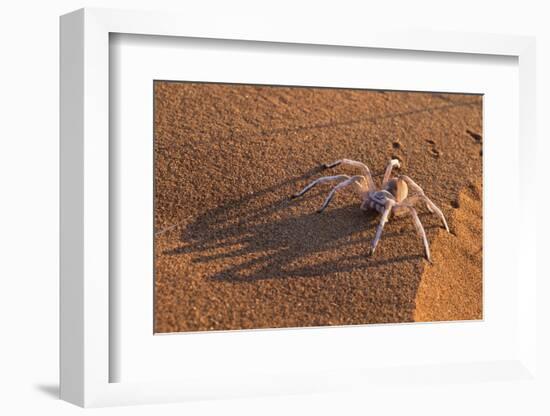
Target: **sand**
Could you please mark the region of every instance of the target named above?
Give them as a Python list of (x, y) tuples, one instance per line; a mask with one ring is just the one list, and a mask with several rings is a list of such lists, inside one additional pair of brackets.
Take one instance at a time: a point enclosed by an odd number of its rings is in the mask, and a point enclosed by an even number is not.
[[(230, 85), (155, 82), (155, 332), (170, 332), (475, 319), (482, 319), (482, 97), (476, 95)], [(424, 209), (418, 211), (429, 238), (434, 264), (425, 261), (422, 244), (409, 217), (392, 218), (387, 225), (374, 257), (367, 254), (379, 218), (361, 211), (359, 200), (352, 190), (342, 190), (322, 214), (316, 214), (331, 186), (319, 186), (298, 200), (288, 198), (312, 180), (328, 173), (320, 168), (321, 164), (343, 158), (362, 160), (376, 173), (383, 171), (390, 158), (397, 158), (403, 163), (397, 172), (411, 176), (443, 211), (449, 222), (451, 234), (442, 229), (436, 217)], [(352, 169), (340, 167), (329, 172), (357, 173)]]

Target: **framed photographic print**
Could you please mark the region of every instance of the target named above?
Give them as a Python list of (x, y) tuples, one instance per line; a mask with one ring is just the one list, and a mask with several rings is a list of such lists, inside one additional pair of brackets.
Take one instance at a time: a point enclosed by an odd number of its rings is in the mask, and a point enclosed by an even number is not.
[[(525, 214), (531, 195), (534, 98), (534, 39), (522, 37), (469, 34), (307, 32), (251, 24), (235, 35), (229, 23), (206, 26), (190, 17), (156, 13), (85, 9), (61, 17), (61, 398), (85, 407), (306, 392), (381, 390), (419, 382), (429, 391), (435, 383), (532, 380), (535, 368), (535, 287), (533, 218)], [(503, 239), (500, 231), (512, 214), (521, 224)]]
[[(430, 321), (482, 319), (482, 95), (450, 94), (331, 88), (246, 85), (155, 80), (154, 84), (155, 262), (155, 333)], [(358, 160), (366, 154), (374, 171)], [(382, 218), (397, 218), (386, 226)], [(374, 149), (381, 149), (380, 156), (372, 155)], [(417, 182), (426, 184), (427, 195)]]

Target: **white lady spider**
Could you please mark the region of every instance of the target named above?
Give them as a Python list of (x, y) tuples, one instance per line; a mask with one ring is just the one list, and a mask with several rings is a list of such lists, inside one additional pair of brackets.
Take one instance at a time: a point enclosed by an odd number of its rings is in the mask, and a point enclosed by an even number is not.
[[(347, 175), (327, 176), (314, 180), (301, 191), (293, 195), (292, 198), (300, 197), (319, 183), (341, 181), (331, 191), (321, 207), (317, 212), (321, 213), (329, 204), (337, 191), (349, 185), (354, 185), (360, 196), (362, 201), (360, 208), (364, 210), (374, 210), (382, 214), (371, 247), (370, 254), (373, 255), (381, 236), (384, 226), (388, 220), (390, 213), (400, 214), (408, 211), (411, 215), (416, 229), (423, 241), (427, 260), (431, 262), (430, 250), (425, 232), (422, 224), (414, 207), (416, 203), (421, 202), (425, 203), (429, 211), (436, 214), (442, 221), (445, 228), (449, 233), (448, 225), (442, 212), (424, 193), (421, 187), (416, 184), (409, 176), (401, 175), (391, 179), (391, 174), (393, 167), (400, 167), (399, 160), (391, 159), (385, 170), (381, 189), (377, 189), (369, 169), (365, 164), (357, 161), (342, 159), (330, 164), (323, 165), (324, 168), (332, 168), (342, 164), (360, 168), (363, 174), (351, 177)], [(413, 191), (413, 195), (408, 196), (409, 188)]]

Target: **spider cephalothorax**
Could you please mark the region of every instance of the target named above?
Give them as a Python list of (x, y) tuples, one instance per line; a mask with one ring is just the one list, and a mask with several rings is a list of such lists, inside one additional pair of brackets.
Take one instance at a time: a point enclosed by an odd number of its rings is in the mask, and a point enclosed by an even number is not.
[[(431, 261), (429, 246), (425, 232), (414, 206), (419, 202), (424, 203), (429, 211), (436, 214), (441, 220), (446, 230), (449, 231), (448, 225), (442, 212), (424, 193), (421, 187), (416, 184), (409, 176), (401, 175), (391, 179), (392, 168), (400, 166), (399, 161), (395, 159), (390, 160), (384, 174), (381, 189), (376, 187), (369, 169), (365, 164), (352, 160), (342, 159), (330, 164), (323, 165), (324, 168), (331, 168), (342, 164), (360, 168), (363, 175), (356, 175), (351, 177), (347, 175), (325, 176), (315, 180), (308, 185), (301, 191), (293, 195), (293, 198), (301, 196), (318, 184), (328, 182), (339, 182), (331, 191), (318, 212), (322, 212), (328, 205), (338, 190), (350, 185), (354, 185), (362, 200), (361, 210), (374, 210), (382, 214), (370, 251), (373, 255), (379, 241), (385, 224), (388, 220), (391, 213), (398, 214), (409, 212), (412, 217), (414, 225), (424, 244), (426, 258)], [(413, 192), (409, 197), (409, 189)]]

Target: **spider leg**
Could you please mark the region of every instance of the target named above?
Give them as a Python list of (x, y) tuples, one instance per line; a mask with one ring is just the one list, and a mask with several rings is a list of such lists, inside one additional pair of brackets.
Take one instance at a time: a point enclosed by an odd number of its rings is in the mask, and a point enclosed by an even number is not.
[(407, 182), (407, 183), (412, 190), (420, 194), (424, 194), (424, 192), (422, 188), (408, 176), (406, 175), (400, 175), (399, 177)]
[(419, 200), (423, 200), (427, 207), (430, 212), (435, 214), (439, 217), (443, 224), (447, 232), (450, 232), (447, 222), (441, 210), (426, 196), (423, 194), (421, 195), (416, 195), (405, 200), (408, 203), (413, 203)]
[(388, 220), (389, 215), (395, 203), (391, 200), (387, 200), (384, 212), (382, 214), (379, 224), (377, 228), (375, 237), (371, 245), (370, 255), (373, 255), (380, 239), (382, 234), (383, 229), (385, 225)]
[(348, 186), (359, 182), (360, 181), (365, 180), (365, 177), (361, 175), (356, 175), (340, 183), (333, 188), (325, 200), (321, 208), (319, 208), (317, 212), (320, 213), (328, 206), (337, 191), (343, 188)]
[(425, 252), (426, 257), (429, 262), (431, 263), (431, 258), (429, 246), (425, 231), (416, 211), (412, 206), (408, 206), (409, 212), (410, 212), (417, 232), (421, 237), (423, 241)]
[(435, 213), (441, 220), (447, 232), (450, 232), (447, 222), (442, 212), (425, 194), (422, 188), (418, 185), (409, 177), (404, 175), (399, 177), (406, 181), (412, 190), (418, 193), (418, 195), (411, 196), (402, 202), (413, 203), (420, 199), (424, 201), (428, 209), (431, 213)]
[(375, 190), (376, 188), (373, 180), (372, 175), (368, 166), (361, 162), (351, 160), (347, 159), (341, 159), (329, 164), (324, 164), (323, 167), (326, 168), (332, 168), (342, 164), (342, 165), (346, 165), (356, 167), (360, 169), (365, 177), (368, 185), (368, 190)]
[(400, 163), (399, 160), (395, 159), (392, 159), (388, 164), (383, 178), (382, 187), (387, 183), (390, 178), (393, 167), (400, 167)]
[(442, 212), (427, 196), (423, 195), (422, 198), (424, 199), (427, 206), (430, 211), (431, 212), (436, 214), (441, 220), (447, 232), (450, 232), (448, 225), (443, 213)]
[(301, 191), (292, 195), (291, 198), (295, 198), (299, 197), (303, 195), (310, 190), (315, 186), (321, 183), (323, 183), (341, 180), (349, 179), (350, 177), (347, 175), (338, 175), (336, 176), (327, 176), (319, 178), (313, 181), (309, 184)]

